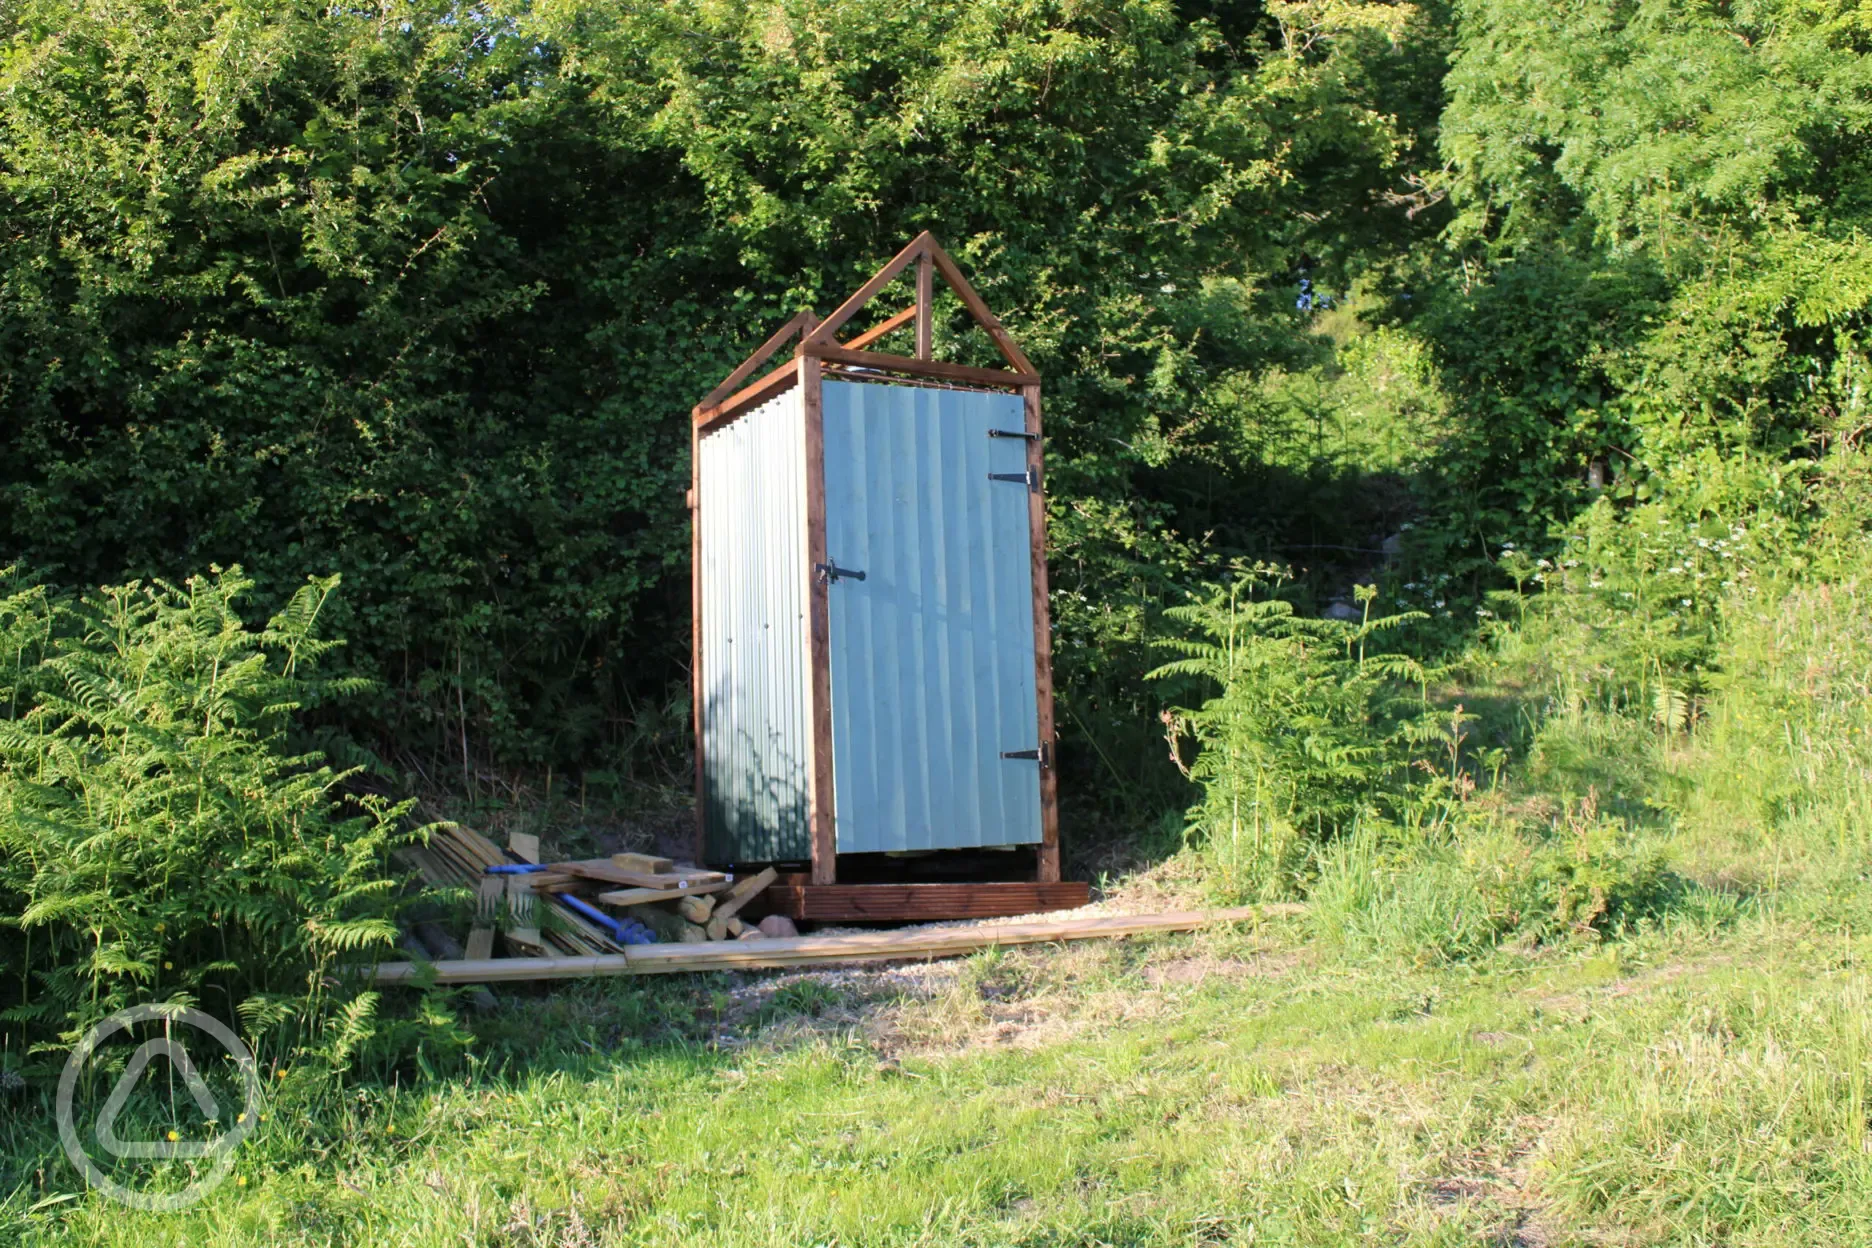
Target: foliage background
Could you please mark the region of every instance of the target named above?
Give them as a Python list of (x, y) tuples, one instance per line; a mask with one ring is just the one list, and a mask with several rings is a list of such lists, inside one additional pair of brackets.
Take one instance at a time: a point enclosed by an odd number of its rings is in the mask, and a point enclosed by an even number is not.
[[(1723, 7), (1612, 0), (1557, 9), (1527, 0), (1410, 4), (1317, 0), (1222, 6), (1168, 0), (675, 3), (640, 9), (562, 0), (321, 6), (284, 0), (32, 0), (7, 11), (0, 88), (1, 549), (56, 585), (85, 587), (241, 563), (261, 611), (278, 609), (311, 572), (346, 578), (327, 615), (370, 696), (313, 714), (420, 775), (473, 789), (484, 770), (676, 777), (684, 770), (685, 410), (750, 345), (802, 303), (827, 308), (918, 229), (939, 233), (1047, 374), (1054, 602), (1068, 794), (1131, 825), (1190, 802), (1199, 839), (1241, 792), (1284, 795), (1265, 814), (1279, 848), (1228, 867), (1248, 891), (1305, 890), (1333, 843), (1429, 826), (1512, 760), (1537, 761), (1548, 711), (1590, 702), (1682, 731), (1722, 681), (1733, 621), (1809, 576), (1851, 573), (1865, 521), (1869, 32), (1863, 7), (1834, 0), (1759, 0)], [(1529, 623), (1571, 667), (1528, 661), (1522, 709), (1462, 702), (1494, 645)], [(1357, 655), (1321, 614), (1396, 621)], [(1201, 748), (1185, 776), (1162, 743), (1164, 705)], [(1236, 647), (1231, 599), (1251, 566), (1256, 617)], [(940, 349), (964, 359), (981, 346), (945, 331)]]
[(1112, 760), (1139, 719), (1144, 623), (1213, 531), (1240, 545), (1284, 538), (1280, 497), (1250, 503), (1265, 471), (1244, 455), (1234, 395), (1254, 371), (1304, 352), (1308, 334), (1288, 290), (1300, 268), (1329, 283), (1359, 256), (1413, 232), (1380, 192), (1428, 154), (1442, 33), (1411, 6), (1333, 2), (1210, 7), (1153, 0), (996, 3), (657, 5), (388, 2), (333, 8), (297, 0), (33, 0), (8, 9), (0, 84), (0, 439), (0, 547), (48, 576), (76, 586), (243, 563), (262, 603), (280, 603), (309, 571), (345, 576), (330, 622), (382, 693), (345, 721), (371, 744), (460, 767), (618, 768), (626, 757), (678, 764), (686, 605), (684, 412), (736, 359), (800, 304), (828, 307), (920, 228), (942, 236), (1048, 376), (1061, 662), (1071, 734)]

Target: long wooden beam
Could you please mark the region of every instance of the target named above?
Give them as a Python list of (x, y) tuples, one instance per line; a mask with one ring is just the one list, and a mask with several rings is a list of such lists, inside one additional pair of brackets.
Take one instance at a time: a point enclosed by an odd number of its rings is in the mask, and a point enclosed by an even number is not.
[[(953, 260), (932, 238), (927, 252), (944, 279), (991, 338), (1013, 369), (1023, 374), (1035, 374), (1035, 368), (999, 320), (969, 283)], [(807, 338), (812, 338), (812, 331), (808, 331)]]
[(863, 349), (913, 320), (919, 320), (921, 313), (920, 307), (913, 305), (895, 314), (880, 324), (852, 339), (849, 343), (843, 344), (847, 349)]
[(818, 343), (835, 343), (837, 333), (847, 321), (916, 259), (927, 253), (934, 242), (933, 237), (927, 230), (920, 234), (859, 289), (822, 321), (808, 330), (803, 336), (806, 340)]
[(793, 358), (710, 409), (698, 407), (692, 417), (697, 430), (705, 430), (737, 415), (751, 407), (757, 406), (790, 389), (798, 380), (797, 364)]
[(742, 941), (694, 942), (632, 946), (620, 955), (463, 960), (424, 964), (408, 962), (386, 963), (377, 966), (373, 980), (380, 985), (421, 983), (432, 968), (436, 984), (554, 980), (606, 976), (794, 967), (868, 961), (959, 956), (994, 947), (1184, 931), (1225, 923), (1252, 922), (1304, 912), (1304, 905), (1276, 904), (1209, 911), (1130, 916), (1105, 916), (1073, 920)]
[(694, 410), (698, 412), (712, 408), (724, 397), (733, 393), (769, 358), (792, 337), (811, 333), (818, 324), (815, 314), (809, 309), (800, 312), (790, 319), (738, 367), (718, 386), (700, 401)]
[(838, 363), (912, 375), (1015, 389), (1039, 383), (1037, 376), (998, 369), (988, 369), (932, 360), (923, 360), (879, 352), (858, 350), (806, 340), (796, 348), (798, 354)]

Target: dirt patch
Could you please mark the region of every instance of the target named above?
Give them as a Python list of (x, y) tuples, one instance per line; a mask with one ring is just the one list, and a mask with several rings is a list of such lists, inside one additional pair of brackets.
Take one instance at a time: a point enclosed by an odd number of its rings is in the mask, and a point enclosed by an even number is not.
[(1139, 966), (1135, 946), (1097, 940), (1056, 947), (1009, 949), (987, 960), (951, 960), (747, 974), (733, 983), (710, 1039), (723, 1048), (782, 1047), (833, 1037), (858, 1040), (886, 1060), (1000, 1048), (1035, 1049), (1065, 1042), (1096, 1029), (1166, 1018), (1180, 1011), (1185, 993), (1212, 980), (1283, 976), (1303, 963), (1302, 955), (1284, 950), (1265, 953), (1182, 951)]
[(1438, 1217), (1466, 1219), (1486, 1226), (1483, 1242), (1498, 1248), (1545, 1248), (1566, 1238), (1558, 1233), (1550, 1212), (1534, 1184), (1529, 1163), (1552, 1124), (1537, 1116), (1522, 1116), (1510, 1124), (1504, 1148), (1450, 1158), (1451, 1172), (1423, 1183), (1420, 1200)]
[(1143, 971), (1144, 979), (1154, 988), (1195, 987), (1215, 979), (1272, 978), (1287, 974), (1307, 962), (1304, 952), (1295, 950), (1259, 954), (1246, 958), (1235, 956), (1220, 957), (1204, 953), (1166, 959), (1148, 964)]

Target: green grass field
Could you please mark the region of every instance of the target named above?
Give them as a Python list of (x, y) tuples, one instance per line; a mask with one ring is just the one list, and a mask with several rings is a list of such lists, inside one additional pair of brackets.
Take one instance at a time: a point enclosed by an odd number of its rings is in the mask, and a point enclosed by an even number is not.
[(136, 1214), (80, 1192), (37, 1114), (9, 1114), (6, 1151), (44, 1166), (4, 1207), (11, 1242), (53, 1244), (900, 1245), (1289, 1244), (1852, 1244), (1872, 1238), (1872, 1163), (1867, 1136), (1867, 943), (1840, 914), (1784, 913), (1767, 903), (1715, 928), (1682, 922), (1620, 944), (1514, 952), (1442, 969), (1318, 957), (1303, 922), (1193, 937), (1014, 952), (910, 971), (590, 984), (506, 1003), (485, 1028), (486, 1064), (460, 1075), (365, 1087), (310, 1121), (275, 1113), (242, 1151), (232, 1179), (192, 1210)]
[[(1867, 1101), (1872, 1052), (1866, 961), (1872, 954), (1871, 614), (1856, 583), (1791, 596), (1732, 631), (1727, 681), (1684, 732), (1659, 731), (1640, 711), (1554, 702), (1502, 783), (1473, 793), (1407, 853), (1354, 836), (1325, 854), (1305, 916), (1191, 936), (1015, 950), (925, 966), (561, 984), (549, 990), (505, 989), (464, 1059), (362, 1070), (341, 1085), (291, 1069), (226, 1184), (177, 1214), (134, 1213), (88, 1192), (61, 1154), (39, 1083), (0, 1102), (0, 1241), (13, 1244), (856, 1245), (1845, 1245), (1872, 1242), (1872, 1158)], [(1496, 879), (1527, 871), (1529, 826), (1548, 820), (1548, 849), (1572, 836), (1617, 839), (1595, 862), (1662, 861), (1646, 914), (1609, 935), (1584, 924), (1471, 941)], [(1193, 849), (1119, 887), (1134, 902), (1201, 887), (1203, 856)], [(1565, 818), (1597, 793), (1595, 821)], [(1506, 654), (1500, 672), (1525, 672), (1526, 655)]]

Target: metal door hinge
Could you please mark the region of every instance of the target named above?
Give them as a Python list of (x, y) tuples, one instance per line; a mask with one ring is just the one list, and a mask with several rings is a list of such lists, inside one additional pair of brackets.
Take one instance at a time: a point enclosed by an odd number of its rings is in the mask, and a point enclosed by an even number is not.
[(1026, 484), (1031, 491), (1037, 493), (1040, 489), (1039, 474), (1037, 469), (1031, 466), (1023, 473), (988, 473), (989, 480), (1002, 481)]
[(1005, 760), (1018, 760), (1037, 761), (1043, 769), (1050, 768), (1052, 763), (1052, 753), (1050, 745), (1044, 744), (1035, 749), (1000, 752), (1000, 757)]
[(841, 568), (829, 562), (815, 565), (815, 572), (822, 583), (831, 584), (843, 579), (851, 579), (862, 582), (866, 579), (866, 572)]
[(1032, 441), (1037, 441), (1041, 435), (1034, 433), (1022, 431), (995, 429), (989, 429), (986, 436), (993, 438), (1022, 439)]

